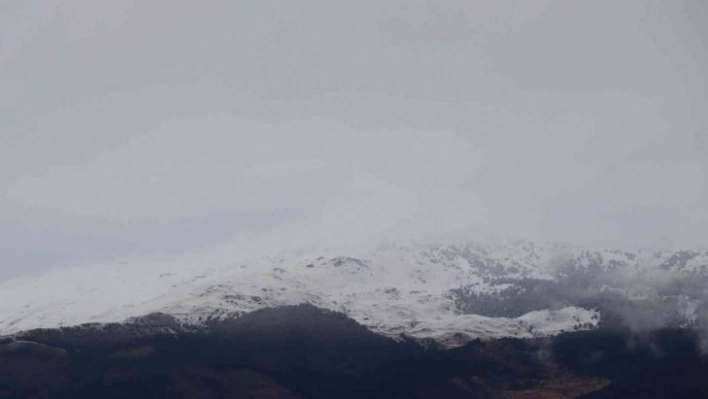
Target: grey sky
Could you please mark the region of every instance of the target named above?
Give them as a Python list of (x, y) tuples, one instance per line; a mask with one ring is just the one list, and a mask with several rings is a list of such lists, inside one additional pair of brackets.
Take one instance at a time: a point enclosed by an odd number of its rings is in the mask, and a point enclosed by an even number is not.
[(708, 8), (704, 1), (417, 0), (357, 1), (261, 1), (5, 0), (0, 8), (0, 278), (59, 264), (113, 260), (125, 256), (168, 256), (242, 238), (276, 247), (355, 241), (373, 237), (472, 238), (487, 234), (588, 243), (703, 246), (708, 235), (708, 114), (707, 110)]

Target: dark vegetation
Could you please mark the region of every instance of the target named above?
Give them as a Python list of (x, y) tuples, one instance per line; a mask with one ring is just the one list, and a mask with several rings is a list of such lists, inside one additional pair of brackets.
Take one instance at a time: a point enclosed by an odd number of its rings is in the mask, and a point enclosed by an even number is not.
[[(236, 319), (212, 323), (204, 331), (186, 330), (171, 317), (157, 314), (135, 320), (131, 323), (32, 331), (22, 336), (0, 341), (0, 397), (7, 398), (321, 398), (448, 398), (455, 399), (513, 397), (512, 393), (541, 392), (546, 384), (573, 376), (578, 396), (603, 385), (584, 383), (602, 379), (617, 381), (606, 392), (624, 392), (642, 380), (636, 376), (661, 370), (671, 364), (704, 370), (699, 354), (697, 335), (685, 330), (663, 330), (641, 336), (632, 335), (626, 330), (607, 330), (567, 333), (553, 339), (474, 341), (460, 348), (445, 349), (432, 344), (425, 346), (409, 340), (395, 341), (375, 334), (343, 315), (306, 305), (258, 311)], [(707, 384), (696, 381), (690, 386), (703, 390)]]
[(662, 361), (612, 385), (596, 392), (581, 397), (585, 399), (622, 399), (626, 398), (647, 399), (663, 399), (667, 398), (676, 399), (708, 398), (708, 384), (706, 380), (708, 373), (708, 362), (704, 359), (686, 358), (684, 359), (670, 359)]

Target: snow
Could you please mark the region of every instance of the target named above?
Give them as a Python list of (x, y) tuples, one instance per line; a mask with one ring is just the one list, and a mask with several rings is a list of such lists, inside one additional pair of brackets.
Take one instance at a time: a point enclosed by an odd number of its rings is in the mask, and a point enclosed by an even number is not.
[[(690, 257), (676, 252), (597, 250), (591, 251), (569, 246), (498, 241), (460, 245), (388, 244), (376, 246), (302, 250), (251, 259), (224, 251), (215, 255), (169, 260), (100, 264), (53, 270), (40, 276), (22, 278), (0, 283), (0, 336), (40, 327), (49, 328), (90, 323), (118, 322), (155, 312), (171, 314), (186, 323), (199, 324), (210, 318), (235, 317), (258, 309), (306, 303), (343, 313), (377, 333), (396, 338), (407, 336), (419, 339), (433, 339), (448, 345), (463, 343), (475, 338), (538, 337), (597, 326), (599, 315), (593, 310), (571, 307), (555, 310), (540, 310), (515, 318), (487, 317), (461, 313), (454, 302), (451, 290), (464, 287), (480, 294), (496, 294), (509, 287), (508, 282), (494, 284), (495, 277), (553, 279), (559, 259), (574, 259), (579, 267), (599, 267), (619, 270), (629, 280), (650, 270), (663, 273), (676, 273), (675, 268), (687, 273), (704, 270), (708, 261), (708, 252), (693, 251)], [(681, 302), (685, 313), (695, 312), (696, 304), (688, 300)]]
[(37, 277), (12, 280), (0, 284), (0, 334), (11, 334), (34, 328), (67, 326), (89, 323), (121, 322), (133, 317), (159, 312), (170, 314), (187, 323), (198, 324), (211, 317), (235, 316), (264, 308), (308, 303), (323, 308), (342, 312), (377, 333), (396, 338), (404, 335), (420, 339), (429, 338), (449, 343), (460, 339), (545, 336), (574, 329), (578, 325), (595, 326), (599, 319), (595, 311), (573, 307), (552, 311), (538, 311), (516, 318), (495, 318), (462, 314), (451, 299), (450, 290), (472, 284), (478, 292), (491, 293), (504, 289), (506, 285), (491, 285), (480, 270), (467, 259), (483, 254), (486, 259), (502, 259), (497, 263), (514, 266), (505, 272), (511, 275), (552, 278), (537, 264), (544, 258), (535, 253), (513, 251), (507, 246), (486, 246), (465, 248), (416, 245), (408, 244), (361, 248), (312, 250), (308, 253), (287, 253), (260, 259), (206, 263), (199, 259), (176, 261), (142, 262), (95, 265), (56, 270)]

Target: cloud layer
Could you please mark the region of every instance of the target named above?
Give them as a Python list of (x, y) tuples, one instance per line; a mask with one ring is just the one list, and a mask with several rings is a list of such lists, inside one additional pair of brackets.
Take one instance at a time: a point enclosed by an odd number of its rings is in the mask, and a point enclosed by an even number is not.
[(707, 10), (699, 0), (652, 5), (640, 1), (576, 3), (545, 0), (526, 2), (407, 1), (340, 3), (312, 1), (298, 3), (264, 2), (115, 1), (109, 6), (84, 0), (8, 2), (8, 16), (0, 20), (0, 119), (0, 247), (6, 276), (55, 263), (98, 261), (124, 256), (173, 255), (241, 237), (277, 244), (340, 243), (390, 236), (441, 240), (495, 234), (536, 239), (619, 245), (703, 245), (708, 225), (706, 103), (707, 32), (700, 22)]

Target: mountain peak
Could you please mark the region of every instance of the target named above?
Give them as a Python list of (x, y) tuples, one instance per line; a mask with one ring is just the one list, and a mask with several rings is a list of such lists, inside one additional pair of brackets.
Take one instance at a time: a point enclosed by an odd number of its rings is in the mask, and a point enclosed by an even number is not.
[[(457, 244), (386, 243), (379, 246), (288, 252), (249, 261), (206, 264), (195, 262), (136, 262), (57, 269), (36, 278), (17, 279), (0, 284), (0, 334), (10, 334), (33, 328), (70, 326), (85, 323), (119, 322), (148, 314), (163, 313), (188, 324), (197, 325), (213, 318), (239, 317), (259, 309), (305, 304), (344, 313), (373, 331), (388, 336), (461, 342), (477, 338), (546, 336), (565, 331), (597, 327), (616, 301), (622, 302), (622, 310), (639, 300), (662, 303), (661, 323), (675, 322), (688, 323), (703, 319), (703, 291), (693, 286), (707, 275), (708, 251), (629, 251), (613, 249), (592, 250), (570, 245), (524, 241), (498, 240)], [(642, 325), (653, 321), (631, 320), (629, 324)]]

